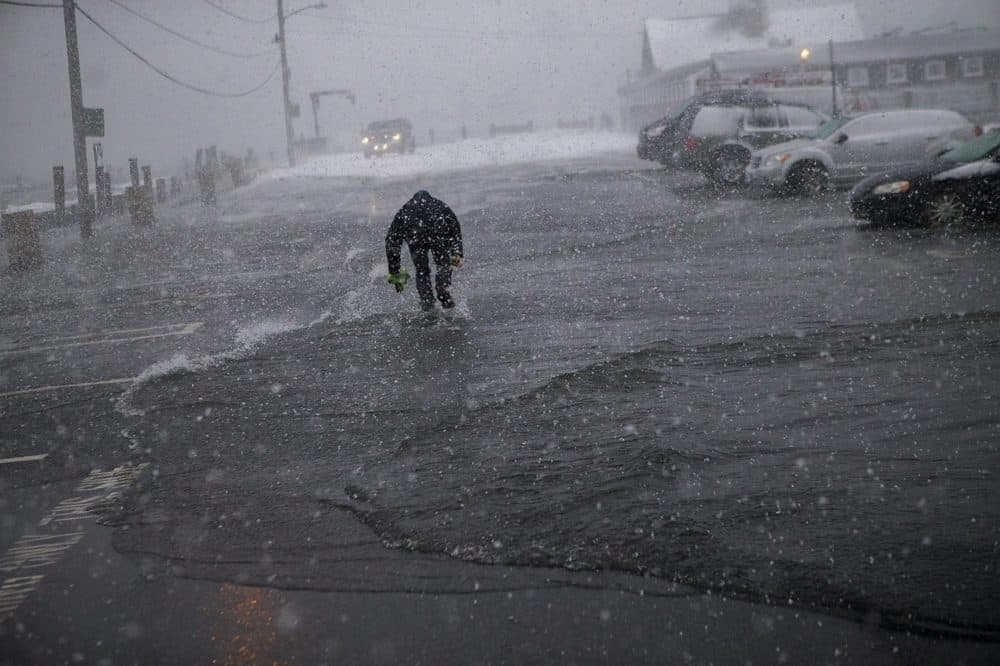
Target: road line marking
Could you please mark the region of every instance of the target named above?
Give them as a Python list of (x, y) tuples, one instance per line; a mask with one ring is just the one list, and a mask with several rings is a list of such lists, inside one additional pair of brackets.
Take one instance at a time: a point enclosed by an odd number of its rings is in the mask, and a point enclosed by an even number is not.
[(32, 455), (2, 459), (0, 459), (0, 465), (7, 464), (11, 464), (44, 460), (50, 454), (38, 454), (36, 455)]
[(130, 307), (152, 305), (166, 302), (210, 300), (230, 298), (238, 296), (234, 293), (219, 293), (217, 294), (206, 294), (168, 297), (128, 304)]
[[(25, 348), (0, 350), (0, 356), (9, 356), (35, 353), (63, 348), (69, 348), (102, 344), (111, 344), (169, 337), (176, 337), (190, 335), (196, 331), (202, 326), (204, 322), (193, 322), (185, 324), (176, 324), (138, 329), (112, 331), (103, 335), (108, 337), (96, 338), (103, 333), (90, 334), (97, 339), (46, 345)], [(144, 335), (135, 335), (128, 337), (112, 337), (116, 334), (125, 333), (135, 333), (166, 329), (172, 329), (161, 333), (151, 333)], [(56, 338), (46, 342), (62, 340), (77, 340), (86, 335), (80, 335), (63, 338)]]
[(645, 182), (657, 184), (656, 180), (643, 174), (633, 173), (632, 175), (636, 178)]
[(68, 551), (77, 545), (85, 537), (85, 528), (78, 525), (65, 528), (59, 523), (96, 518), (90, 509), (119, 495), (121, 491), (132, 485), (150, 463), (142, 463), (136, 466), (129, 464), (109, 470), (95, 469), (76, 487), (76, 495), (62, 501), (40, 521), (39, 527), (52, 526), (47, 529), (57, 531), (46, 533), (25, 533), (4, 553), (0, 553), (0, 574), (9, 574), (0, 586), (0, 620), (13, 615), (21, 605), (42, 583), (49, 569), (58, 565)]
[(52, 391), (63, 389), (119, 384), (125, 384), (134, 382), (138, 377), (130, 377), (128, 378), (118, 378), (98, 381), (46, 386), (23, 389), (5, 392), (0, 393), (0, 398), (5, 397)]
[(109, 331), (83, 333), (74, 335), (53, 337), (43, 340), (43, 342), (56, 342), (77, 340), (83, 338), (91, 338), (103, 335), (112, 336), (116, 334), (146, 333), (150, 331), (179, 328), (188, 325), (183, 323), (176, 324), (167, 324), (136, 328), (117, 329), (113, 329)]

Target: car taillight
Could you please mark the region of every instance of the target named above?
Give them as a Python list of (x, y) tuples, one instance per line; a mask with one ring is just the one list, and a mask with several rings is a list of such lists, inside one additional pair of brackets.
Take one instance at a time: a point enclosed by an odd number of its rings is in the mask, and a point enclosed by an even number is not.
[(976, 125), (974, 128), (974, 135), (978, 137), (982, 135), (983, 133), (983, 129), (980, 125)]
[(691, 137), (687, 137), (684, 142), (683, 146), (685, 150), (689, 151), (693, 151), (697, 149), (699, 142), (697, 138)]

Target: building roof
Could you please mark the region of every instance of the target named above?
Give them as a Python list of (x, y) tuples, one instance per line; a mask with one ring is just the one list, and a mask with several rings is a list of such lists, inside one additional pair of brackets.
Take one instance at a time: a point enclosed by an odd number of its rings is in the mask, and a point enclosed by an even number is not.
[(679, 19), (647, 19), (645, 23), (645, 38), (644, 69), (669, 70), (695, 62), (709, 60), (713, 53), (728, 51), (743, 51), (819, 43), (831, 38), (835, 41), (860, 40), (864, 35), (856, 9), (853, 2), (820, 7), (802, 9), (772, 10), (767, 13), (768, 25), (762, 36), (751, 37), (736, 29), (724, 26), (721, 16), (707, 16)]
[[(870, 39), (834, 43), (835, 63), (842, 65), (897, 61), (914, 58), (925, 58), (949, 54), (1000, 51), (1000, 29), (974, 28), (941, 33), (927, 33), (879, 37)], [(719, 52), (713, 53), (711, 59), (715, 70), (718, 74), (773, 71), (800, 65), (801, 47), (792, 48), (764, 49)], [(828, 45), (824, 40), (814, 43), (804, 43), (799, 46), (811, 49), (811, 64), (828, 65)]]

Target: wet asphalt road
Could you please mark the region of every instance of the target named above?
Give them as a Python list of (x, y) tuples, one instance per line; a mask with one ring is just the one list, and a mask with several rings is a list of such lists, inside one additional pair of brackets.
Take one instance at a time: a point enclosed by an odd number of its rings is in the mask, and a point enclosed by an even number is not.
[[(105, 227), (96, 246), (82, 250), (73, 238), (47, 240), (54, 259), (39, 276), (4, 275), (0, 458), (48, 457), (0, 465), (0, 547), (22, 553), (24, 535), (44, 532), (67, 548), (37, 564), (45, 576), (6, 621), (1, 641), (32, 661), (70, 659), (83, 637), (52, 591), (99, 586), (102, 592), (76, 594), (81, 609), (107, 594), (110, 612), (86, 611), (113, 662), (223, 654), (219, 644), (248, 631), (247, 618), (222, 622), (223, 609), (274, 607), (255, 620), (275, 632), (264, 654), (379, 662), (443, 659), (418, 630), (421, 599), (459, 605), (433, 626), (477, 627), (454, 661), (522, 660), (564, 650), (577, 660), (658, 661), (687, 652), (704, 661), (786, 649), (794, 661), (918, 661), (946, 655), (987, 663), (997, 656), (997, 488), (998, 230), (860, 229), (847, 215), (842, 192), (815, 201), (760, 199), (711, 190), (695, 178), (653, 170), (627, 156), (414, 180), (305, 180), (264, 182), (225, 200), (216, 215), (194, 209), (164, 210), (160, 227), (143, 233)], [(467, 264), (457, 275), (455, 313), (419, 315), (412, 288), (400, 299), (385, 284), (381, 239), (393, 211), (421, 186), (455, 207), (466, 235)], [(668, 643), (655, 630), (678, 610), (702, 632), (771, 626), (715, 645)], [(559, 630), (524, 590), (549, 601), (590, 589), (566, 616), (598, 628), (594, 643), (582, 642), (578, 621)], [(325, 635), (322, 622), (333, 594), (354, 619), (387, 616), (353, 640)], [(106, 496), (87, 492), (87, 473), (127, 464), (135, 470)], [(212, 630), (182, 650), (162, 641), (172, 633), (188, 633), (192, 606)], [(385, 630), (393, 615), (372, 600), (396, 594), (409, 629)], [(473, 622), (468, 594), (508, 600)], [(527, 626), (553, 629), (496, 644), (521, 613)], [(7, 579), (35, 571), (24, 557), (8, 559)], [(704, 592), (739, 601), (705, 603)]]

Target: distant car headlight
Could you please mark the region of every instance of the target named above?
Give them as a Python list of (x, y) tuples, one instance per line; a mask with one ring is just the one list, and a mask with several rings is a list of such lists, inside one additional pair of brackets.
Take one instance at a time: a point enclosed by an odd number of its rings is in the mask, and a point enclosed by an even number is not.
[(779, 154), (773, 154), (767, 157), (764, 162), (764, 166), (767, 167), (781, 166), (791, 158), (791, 154), (787, 153), (783, 153)]
[(392, 136), (393, 141), (400, 141), (401, 139), (401, 134), (399, 133), (397, 133)]
[(896, 181), (879, 185), (873, 189), (873, 194), (885, 194), (906, 193), (910, 188), (910, 182), (904, 180), (902, 181)]
[(369, 142), (369, 137), (366, 136), (362, 138), (361, 143), (367, 145)]
[(658, 137), (663, 133), (666, 128), (665, 126), (660, 126), (651, 128), (645, 131), (645, 136), (650, 139)]

